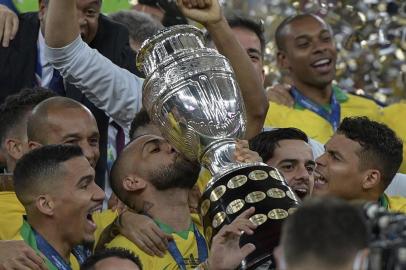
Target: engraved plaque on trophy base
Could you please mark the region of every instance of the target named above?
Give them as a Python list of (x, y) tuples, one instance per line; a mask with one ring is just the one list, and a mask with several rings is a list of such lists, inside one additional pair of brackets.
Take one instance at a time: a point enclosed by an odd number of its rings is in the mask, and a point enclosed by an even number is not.
[(256, 250), (246, 258), (241, 265), (241, 269), (253, 269), (266, 261), (273, 260), (272, 255), (273, 249), (278, 245), (281, 227), (283, 222), (289, 215), (293, 213), (298, 206), (300, 200), (292, 190), (286, 183), (283, 177), (277, 170), (262, 163), (246, 164), (246, 167), (240, 168), (227, 172), (218, 178), (214, 177), (209, 183), (204, 191), (200, 202), (199, 209), (202, 216), (206, 239), (210, 243), (214, 235), (225, 225), (230, 223), (245, 210), (253, 206), (255, 207), (255, 214), (249, 219), (258, 226), (252, 235), (242, 235), (240, 242), (241, 247), (247, 243), (252, 243), (256, 246)]

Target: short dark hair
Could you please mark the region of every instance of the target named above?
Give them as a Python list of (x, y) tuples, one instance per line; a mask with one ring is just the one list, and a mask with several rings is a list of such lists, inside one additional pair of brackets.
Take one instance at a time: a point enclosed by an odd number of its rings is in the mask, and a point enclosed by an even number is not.
[(109, 14), (109, 17), (113, 20), (126, 26), (129, 32), (130, 38), (139, 43), (140, 44), (160, 30), (163, 29), (163, 25), (149, 15), (145, 13), (134, 10), (125, 10)]
[(303, 265), (307, 259), (316, 260), (327, 267), (346, 265), (355, 256), (358, 251), (367, 247), (369, 238), (368, 229), (367, 225), (361, 210), (340, 199), (323, 197), (306, 201), (298, 209), (294, 214), (287, 219), (282, 228), (281, 243), (288, 267)]
[(15, 94), (8, 96), (5, 100), (0, 106), (0, 141), (3, 146), (4, 141), (11, 131), (21, 126), (21, 125), (26, 118), (27, 113), (32, 110), (35, 106), (44, 100), (49, 98), (55, 96), (55, 94), (47, 89), (40, 87), (36, 87), (32, 88), (24, 88), (19, 92)]
[(264, 56), (265, 52), (265, 46), (266, 44), (264, 32), (264, 24), (262, 20), (244, 15), (236, 12), (232, 13), (227, 15), (227, 21), (231, 28), (240, 27), (245, 28), (255, 33), (258, 38), (260, 42), (261, 48), (261, 53), (262, 57)]
[[(324, 22), (324, 20), (320, 17), (314, 14), (310, 13), (302, 13), (304, 14), (299, 14), (290, 16), (284, 19), (277, 27), (275, 31), (274, 37), (277, 49), (282, 51), (285, 49), (284, 38), (284, 32), (286, 27), (293, 22), (307, 17), (311, 17), (315, 18)], [(332, 33), (331, 27), (326, 23), (329, 27)]]
[[(237, 12), (232, 12), (234, 13), (227, 14), (226, 18), (228, 23), (232, 29), (233, 28), (238, 27), (245, 28), (255, 33), (258, 38), (260, 42), (261, 49), (261, 53), (262, 57), (264, 57), (265, 51), (265, 47), (266, 43), (265, 36), (264, 25), (261, 19), (257, 19), (252, 17), (247, 16)], [(209, 33), (208, 30), (205, 34), (205, 38), (208, 45), (211, 41), (212, 41)]]
[(122, 248), (110, 248), (95, 252), (92, 256), (91, 256), (81, 265), (80, 269), (83, 270), (94, 270), (95, 268), (95, 264), (104, 259), (114, 257), (130, 260), (142, 270), (142, 265), (138, 257), (134, 253), (129, 250)]
[(130, 131), (129, 133), (130, 139), (131, 141), (135, 139), (137, 136), (136, 132), (140, 127), (144, 127), (152, 122), (145, 108), (142, 108), (135, 116), (135, 117), (131, 123)]
[(43, 192), (46, 189), (51, 189), (52, 184), (60, 177), (61, 164), (71, 159), (83, 156), (83, 153), (80, 147), (75, 145), (47, 145), (33, 150), (25, 155), (19, 160), (17, 162), (14, 172), (14, 186), (16, 195), (23, 205), (26, 206), (30, 203), (27, 199), (31, 197), (34, 194)]
[(349, 139), (358, 142), (363, 149), (357, 153), (360, 161), (360, 169), (364, 169), (373, 167), (380, 171), (384, 189), (389, 185), (397, 172), (402, 162), (403, 144), (401, 140), (396, 135), (394, 131), (384, 124), (371, 120), (366, 117), (346, 117), (342, 122), (338, 128), (337, 133), (342, 134)]
[(249, 140), (249, 145), (250, 149), (256, 152), (260, 155), (264, 162), (265, 162), (272, 158), (275, 150), (278, 145), (279, 141), (284, 140), (301, 140), (308, 143), (308, 138), (306, 134), (302, 131), (296, 128), (279, 128), (268, 131), (262, 132)]

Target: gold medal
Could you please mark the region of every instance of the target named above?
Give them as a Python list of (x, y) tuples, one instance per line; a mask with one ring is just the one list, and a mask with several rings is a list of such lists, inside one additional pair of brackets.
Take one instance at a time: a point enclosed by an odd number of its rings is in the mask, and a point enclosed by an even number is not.
[(286, 195), (284, 191), (278, 188), (272, 188), (267, 191), (267, 195), (272, 198), (284, 198)]
[(237, 188), (243, 185), (247, 182), (247, 177), (244, 175), (237, 175), (230, 179), (227, 184), (227, 187), (231, 189)]
[(284, 181), (284, 177), (276, 170), (271, 170), (269, 173), (270, 177), (272, 177), (272, 178), (280, 181)]
[(266, 222), (267, 218), (267, 216), (263, 214), (257, 214), (249, 218), (250, 221), (256, 225), (259, 226)]
[(212, 224), (213, 228), (216, 228), (221, 225), (224, 221), (226, 217), (226, 213), (224, 212), (220, 212), (216, 214), (213, 219)]
[(257, 181), (258, 180), (264, 180), (268, 178), (268, 174), (265, 171), (261, 170), (255, 170), (248, 174), (249, 179)]
[(245, 197), (245, 201), (248, 203), (256, 203), (260, 201), (261, 201), (266, 198), (266, 194), (264, 192), (260, 191), (255, 191), (250, 193)]
[(223, 196), (226, 191), (226, 187), (223, 185), (221, 185), (217, 187), (211, 192), (210, 196), (210, 200), (213, 202), (217, 201), (219, 199)]
[(200, 210), (201, 214), (201, 216), (205, 216), (206, 215), (208, 210), (210, 206), (210, 201), (211, 200), (208, 199), (204, 200), (201, 204)]
[(233, 201), (227, 206), (226, 211), (227, 214), (232, 214), (236, 213), (242, 209), (245, 203), (245, 201), (241, 199), (237, 199)]
[(208, 226), (205, 231), (206, 240), (210, 242), (212, 237), (212, 228), (209, 226)]
[(285, 219), (289, 215), (287, 211), (283, 209), (277, 208), (272, 210), (268, 213), (268, 217), (271, 219), (276, 220)]

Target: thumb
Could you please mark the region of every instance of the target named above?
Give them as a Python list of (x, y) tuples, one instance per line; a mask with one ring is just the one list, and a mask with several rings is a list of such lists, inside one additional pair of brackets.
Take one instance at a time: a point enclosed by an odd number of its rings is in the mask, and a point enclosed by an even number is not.
[(245, 245), (241, 248), (241, 253), (244, 259), (246, 257), (253, 252), (256, 248), (254, 244), (250, 243), (249, 243)]

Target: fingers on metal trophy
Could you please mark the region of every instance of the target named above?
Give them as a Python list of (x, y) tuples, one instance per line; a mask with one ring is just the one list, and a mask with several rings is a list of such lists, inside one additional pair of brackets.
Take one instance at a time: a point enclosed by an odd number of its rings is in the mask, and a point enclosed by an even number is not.
[(262, 163), (239, 163), (234, 160), (233, 155), (236, 145), (235, 138), (242, 138), (246, 128), (246, 120), (244, 103), (232, 69), (227, 59), (216, 51), (204, 46), (202, 31), (192, 26), (183, 25), (166, 28), (144, 43), (137, 58), (137, 66), (147, 75), (143, 87), (143, 104), (155, 124), (159, 125), (163, 135), (174, 147), (189, 159), (198, 161), (214, 175), (203, 192), (199, 207), (203, 222), (206, 240), (210, 243), (213, 237), (223, 225), (231, 223), (241, 212), (252, 206), (256, 208), (255, 214), (249, 219), (258, 226), (253, 235), (242, 235), (240, 244), (251, 243), (256, 244), (256, 250), (242, 262), (241, 269), (252, 269), (266, 261), (270, 261), (272, 251), (279, 241), (281, 223), (298, 207), (299, 199), (285, 181), (283, 177), (277, 170)]

